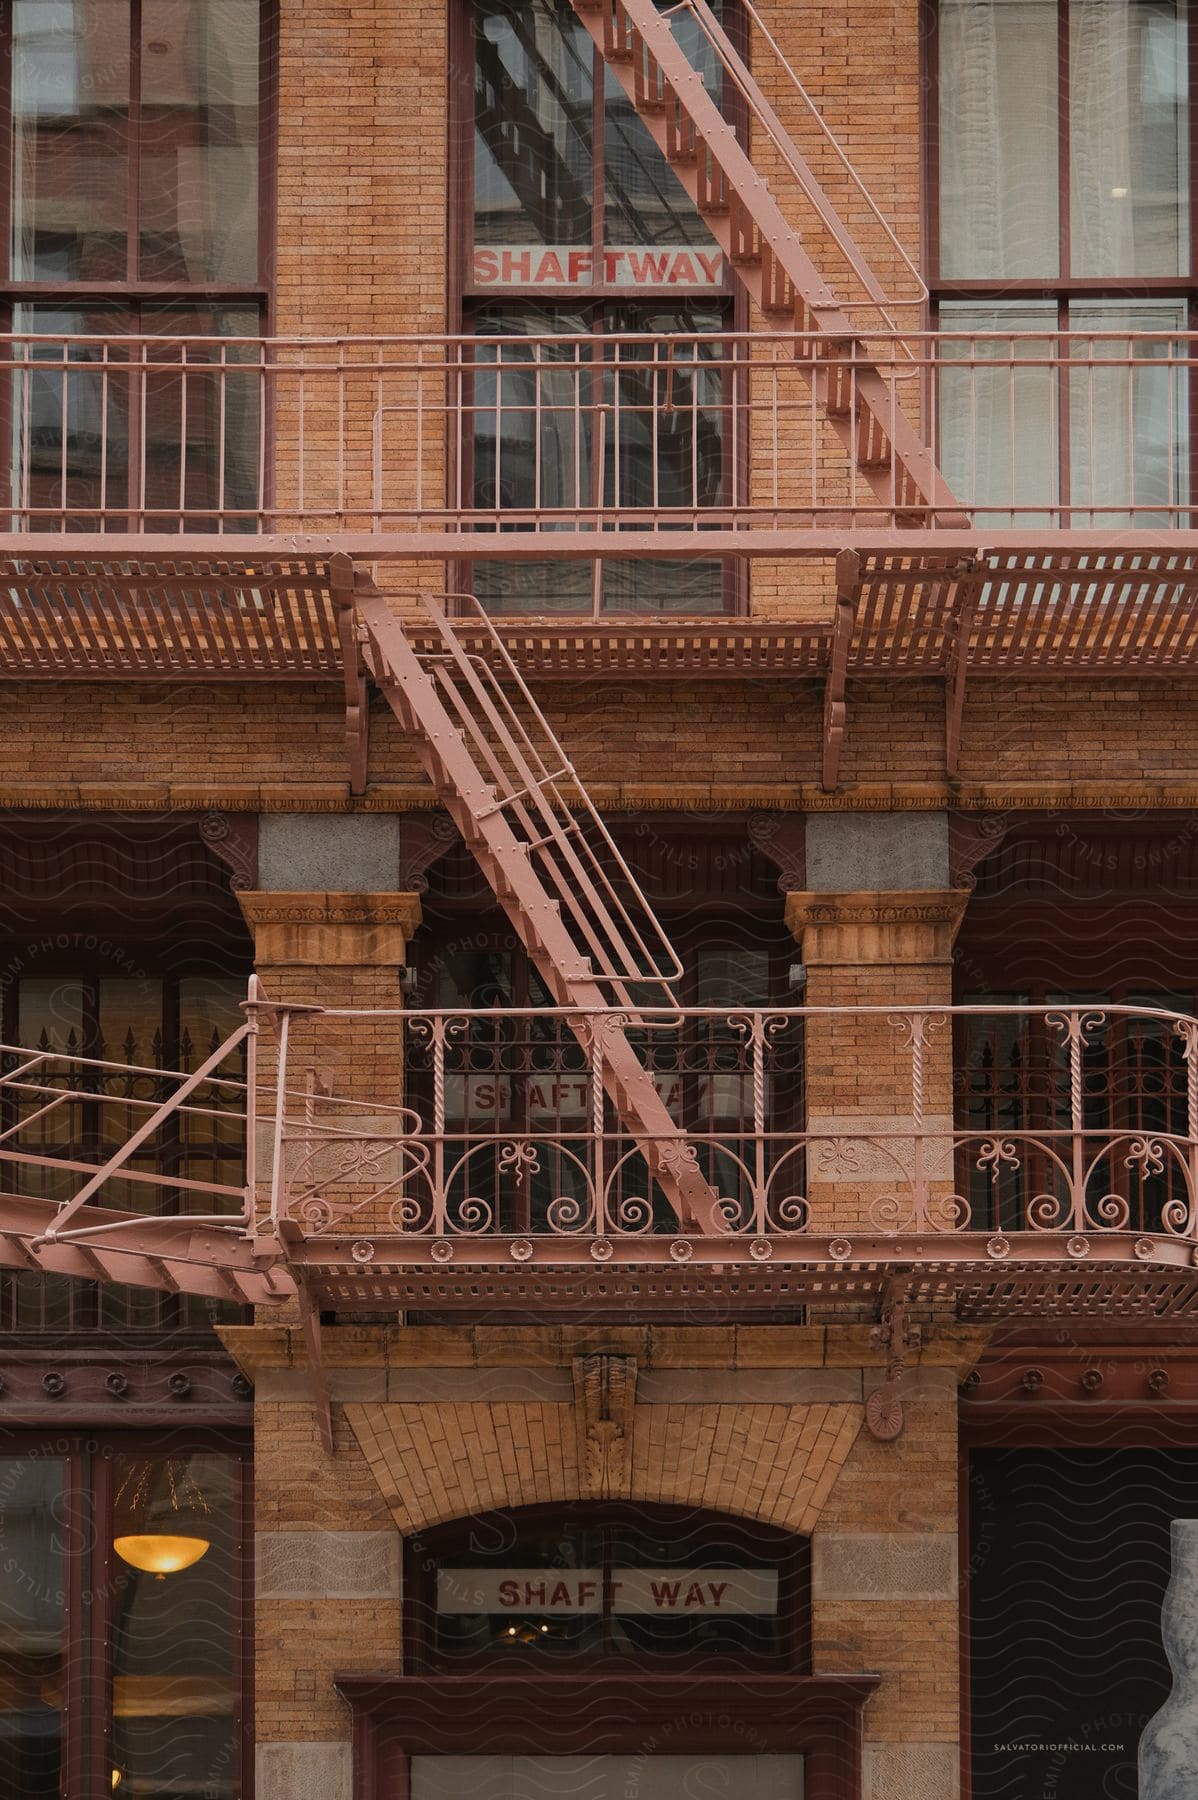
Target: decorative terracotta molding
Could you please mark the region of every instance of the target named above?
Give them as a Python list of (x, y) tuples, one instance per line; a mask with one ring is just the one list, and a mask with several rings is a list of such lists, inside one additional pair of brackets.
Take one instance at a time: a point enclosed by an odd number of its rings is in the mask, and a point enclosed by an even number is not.
[(925, 964), (950, 961), (953, 944), (970, 897), (968, 891), (948, 889), (895, 892), (791, 893), (786, 897), (785, 921), (800, 944), (805, 962), (821, 965), (896, 964)]
[(977, 882), (977, 869), (985, 858), (1000, 847), (1016, 822), (1013, 816), (988, 811), (978, 814), (949, 813), (949, 874), (954, 887), (974, 892)]
[(748, 818), (747, 829), (749, 840), (778, 869), (778, 891), (785, 895), (803, 888), (806, 880), (806, 838), (804, 820), (791, 812), (774, 811), (753, 814)]
[(236, 894), (255, 941), (256, 961), (260, 967), (299, 965), (311, 966), (404, 965), (408, 941), (421, 923), (421, 897), (415, 893), (271, 893), (260, 891), (241, 891)]
[(258, 819), (256, 815), (232, 814), (213, 810), (202, 817), (199, 824), (200, 837), (208, 849), (231, 870), (230, 887), (234, 893), (256, 889), (258, 877)]
[(417, 895), (427, 892), (429, 871), (460, 839), (456, 827), (446, 811), (430, 809), (412, 813), (404, 819), (400, 840), (399, 886), (404, 890)]
[[(717, 783), (666, 788), (614, 783), (588, 782), (590, 797), (606, 811), (716, 813), (917, 812), (953, 809), (964, 812), (1198, 811), (1198, 783), (1174, 786), (1145, 781), (1116, 788), (1095, 784), (1017, 786), (980, 783), (949, 788), (948, 784), (899, 786), (865, 784), (834, 794), (824, 793), (813, 783), (725, 787)], [(0, 805), (7, 809), (256, 813), (431, 812), (433, 796), (427, 785), (373, 783), (368, 795), (351, 803), (345, 783), (280, 783), (219, 787), (164, 782), (27, 784), (11, 782), (0, 785)]]
[(637, 1378), (636, 1357), (598, 1354), (576, 1358), (572, 1363), (578, 1440), (578, 1463), (583, 1491), (592, 1498), (617, 1498), (630, 1494), (632, 1437)]

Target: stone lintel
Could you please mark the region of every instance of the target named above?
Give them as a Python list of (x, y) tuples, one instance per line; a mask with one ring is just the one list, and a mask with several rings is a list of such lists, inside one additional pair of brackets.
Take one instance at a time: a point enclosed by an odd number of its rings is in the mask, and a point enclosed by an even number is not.
[[(759, 1371), (848, 1370), (881, 1367), (885, 1354), (873, 1343), (870, 1325), (818, 1326), (639, 1327), (507, 1326), (378, 1326), (326, 1326), (322, 1333), (323, 1356), (335, 1394), (346, 1376), (344, 1398), (381, 1397), (385, 1380), (390, 1400), (409, 1397), (400, 1390), (419, 1373), (429, 1380), (428, 1395), (453, 1373), (497, 1371), (519, 1383), (552, 1370), (570, 1369), (575, 1357), (598, 1354), (635, 1356), (644, 1384), (647, 1370), (678, 1371), (689, 1380), (696, 1371), (715, 1370), (737, 1373)], [(262, 1381), (263, 1372), (294, 1373), (294, 1397), (307, 1392), (308, 1360), (302, 1334), (297, 1327), (270, 1323), (216, 1327), (222, 1343), (264, 1399), (273, 1385)], [(992, 1335), (990, 1327), (937, 1324), (923, 1327), (922, 1343), (910, 1363), (963, 1375), (975, 1365)]]
[(948, 964), (951, 960), (953, 944), (970, 897), (968, 891), (952, 889), (824, 893), (795, 891), (786, 896), (785, 921), (800, 944), (804, 961), (812, 965), (859, 965)]
[(422, 920), (421, 898), (414, 892), (292, 892), (240, 891), (237, 896), (255, 941), (255, 959), (260, 968), (282, 966), (401, 966), (406, 962), (407, 944)]
[(879, 889), (884, 883), (902, 890), (937, 890), (949, 886), (949, 828), (947, 811), (910, 812), (877, 810), (867, 813), (843, 812), (816, 813), (807, 818), (805, 828), (807, 885), (814, 891), (839, 892)]
[(354, 812), (310, 815), (265, 811), (259, 821), (259, 871), (262, 890), (309, 893), (315, 891), (384, 892), (397, 887), (401, 845), (401, 823), (398, 815)]

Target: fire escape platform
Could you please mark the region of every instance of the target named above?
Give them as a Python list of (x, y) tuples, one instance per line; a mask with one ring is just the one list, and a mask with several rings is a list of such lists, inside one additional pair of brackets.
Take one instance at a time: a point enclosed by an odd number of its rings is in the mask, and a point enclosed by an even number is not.
[[(814, 680), (824, 693), (822, 786), (836, 792), (850, 713), (849, 679), (942, 678), (945, 691), (945, 771), (957, 777), (965, 701), (971, 676), (1182, 678), (1198, 667), (1198, 549), (935, 552), (916, 549), (865, 556), (850, 548), (838, 550), (827, 619), (794, 623), (757, 618), (681, 616), (461, 618), (454, 631), (465, 653), (504, 680), (513, 665), (530, 679)], [(351, 793), (364, 793), (368, 781), (369, 667), (354, 604), (379, 590), (365, 568), (347, 556), (240, 559), (45, 553), (0, 561), (0, 680), (336, 682), (344, 686)], [(436, 639), (412, 592), (395, 592), (396, 613), (417, 656), (436, 652)]]
[[(850, 675), (887, 677), (943, 675), (964, 659), (971, 673), (1041, 675), (1124, 673), (1175, 677), (1198, 666), (1198, 550), (1077, 552), (910, 553), (860, 556), (840, 543), (837, 590), (852, 612), (845, 667)], [(47, 556), (0, 559), (0, 679), (101, 680), (337, 680), (343, 676), (346, 651), (334, 565), (325, 557), (258, 560), (177, 557)], [(841, 625), (832, 603), (826, 620), (802, 623), (720, 616), (493, 617), (494, 631), (523, 674), (544, 679), (626, 674), (698, 677), (824, 676)], [(466, 618), (455, 625), (458, 637), (473, 655), (491, 654), (491, 632)], [(401, 606), (399, 614), (417, 651), (433, 647), (433, 633)]]

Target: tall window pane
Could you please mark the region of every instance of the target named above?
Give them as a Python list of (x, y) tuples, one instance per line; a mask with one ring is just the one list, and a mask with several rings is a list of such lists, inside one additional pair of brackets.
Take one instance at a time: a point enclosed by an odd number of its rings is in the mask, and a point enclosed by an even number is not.
[(12, 275), (19, 280), (122, 280), (126, 278), (130, 99), (130, 9), (128, 0), (12, 0), (13, 185)]
[(60, 1791), (66, 1694), (66, 1620), (63, 1510), (64, 1464), (55, 1458), (0, 1458), (0, 1688), (0, 1800), (57, 1800)]
[(140, 278), (196, 284), (208, 281), (253, 283), (258, 271), (259, 0), (142, 0), (139, 182), (140, 186)]
[[(604, 144), (605, 242), (610, 246), (690, 245), (716, 248), (706, 223), (625, 94), (615, 75), (608, 69), (605, 78), (604, 110), (605, 138)], [(721, 89), (719, 64), (712, 47), (690, 15), (671, 6), (674, 36), (694, 67), (702, 73), (707, 93), (718, 101)], [(667, 10), (664, 0), (657, 0), (658, 11)], [(723, 9), (718, 3), (713, 9), (719, 15)]]
[(1069, 386), (1072, 501), (1086, 510), (1074, 520), (1078, 526), (1176, 526), (1181, 520), (1169, 508), (1180, 506), (1189, 484), (1186, 345), (1167, 333), (1186, 330), (1185, 303), (1166, 301), (1091, 301), (1070, 306), (1070, 324), (1074, 332), (1103, 334), (1092, 338), (1073, 338)]
[(940, 264), (944, 279), (1026, 278), (1057, 275), (1059, 265), (1057, 0), (941, 0), (939, 48)]
[(474, 238), (477, 245), (585, 245), (591, 238), (592, 79), (593, 49), (588, 33), (564, 0), (477, 0), (474, 18), (475, 96)]
[(942, 305), (941, 317), (944, 330), (961, 336), (942, 340), (939, 379), (939, 462), (952, 489), (983, 521), (997, 525), (1050, 524), (1052, 516), (1040, 509), (1057, 502), (1060, 477), (1061, 408), (1058, 378), (1052, 364), (1057, 342), (1050, 334), (1058, 323), (1054, 304), (993, 304), (965, 302)]
[(146, 1796), (183, 1796), (190, 1800), (230, 1800), (238, 1792), (236, 1746), (238, 1617), (236, 1575), (239, 1464), (219, 1454), (193, 1453), (169, 1458), (119, 1457), (114, 1460), (113, 1537), (141, 1561), (162, 1562), (157, 1552), (146, 1558), (138, 1542), (172, 1540), (177, 1548), (166, 1553), (167, 1573), (132, 1565), (118, 1554), (114, 1558), (112, 1649), (112, 1766), (121, 1778), (118, 1790)]
[(1178, 0), (1072, 0), (1070, 11), (1070, 85), (1071, 273), (1077, 277), (1116, 275), (1161, 276), (1184, 274), (1188, 267), (1188, 195), (1186, 137), (1187, 62), (1185, 10)]

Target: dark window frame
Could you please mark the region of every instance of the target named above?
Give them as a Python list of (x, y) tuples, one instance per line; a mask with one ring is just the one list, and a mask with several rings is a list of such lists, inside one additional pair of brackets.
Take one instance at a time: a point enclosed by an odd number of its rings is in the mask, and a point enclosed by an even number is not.
[(13, 185), (14, 175), (13, 56), (13, 8), (8, 4), (0, 10), (0, 319), (10, 331), (12, 307), (22, 302), (97, 303), (105, 301), (124, 303), (195, 299), (199, 303), (257, 305), (266, 336), (273, 309), (278, 121), (279, 0), (260, 0), (258, 179), (258, 264), (255, 281), (243, 283), (201, 283), (146, 281), (136, 275), (140, 236), (137, 229), (140, 188), (138, 177), (139, 52), (143, 0), (130, 0), (131, 90), (130, 99), (129, 214), (125, 279), (105, 281), (32, 281), (12, 278)]
[[(469, 277), (473, 252), (475, 101), (474, 97), (473, 0), (452, 0), (448, 38), (448, 243), (449, 275), (448, 312), (451, 329), (470, 337), (476, 313), (484, 307), (569, 306), (594, 314), (596, 335), (605, 335), (604, 307), (669, 303), (723, 306), (728, 316), (728, 331), (738, 334), (748, 330), (749, 310), (746, 291), (725, 260), (724, 282), (718, 287), (656, 288), (614, 285), (599, 281), (576, 287), (475, 288)], [(679, 620), (749, 614), (749, 577), (746, 559), (724, 557), (721, 608), (700, 613), (604, 606), (602, 596), (602, 559), (598, 557), (591, 567), (591, 602), (589, 608), (552, 615), (565, 626), (586, 619)], [(593, 243), (602, 243), (604, 139), (603, 120), (604, 64), (597, 48), (593, 59), (592, 168), (594, 177), (592, 197)], [(465, 428), (450, 448), (448, 481), (465, 495), (473, 489), (472, 436)], [(733, 0), (725, 27), (740, 54), (748, 59), (747, 17)], [(450, 587), (460, 594), (473, 593), (472, 559), (461, 558), (450, 565)], [(747, 431), (736, 432), (738, 467), (725, 463), (725, 478), (746, 479), (749, 453)], [(742, 109), (733, 95), (726, 113), (738, 130), (743, 130)]]
[(235, 1790), (248, 1800), (253, 1790), (254, 1692), (253, 1575), (254, 1509), (252, 1450), (248, 1436), (231, 1431), (177, 1428), (173, 1431), (17, 1428), (0, 1433), (0, 1458), (64, 1461), (64, 1561), (66, 1602), (62, 1790), (73, 1797), (99, 1792), (111, 1763), (110, 1686), (113, 1593), (111, 1525), (114, 1463), (118, 1457), (142, 1455), (156, 1460), (202, 1452), (228, 1456), (239, 1465), (239, 1485), (235, 1517), (233, 1642), (236, 1705), (233, 1717), (233, 1742), (238, 1765), (233, 1774)]
[(811, 1674), (812, 1649), (811, 1540), (797, 1533), (751, 1518), (665, 1504), (612, 1501), (573, 1501), (499, 1510), (437, 1526), (404, 1540), (404, 1669), (415, 1674), (484, 1675), (501, 1671), (493, 1655), (445, 1658), (437, 1652), (435, 1590), (439, 1558), (469, 1547), (472, 1535), (504, 1544), (524, 1526), (571, 1525), (607, 1534), (630, 1528), (685, 1531), (689, 1538), (711, 1542), (713, 1555), (730, 1542), (763, 1557), (776, 1556), (779, 1581), (778, 1613), (780, 1646), (777, 1654), (756, 1656), (741, 1652), (729, 1658), (693, 1651), (628, 1654), (582, 1654), (554, 1665), (528, 1663), (517, 1672), (531, 1679), (557, 1674), (654, 1672), (660, 1674)]
[[(1198, 4), (1190, 0), (1187, 16), (1187, 62), (1189, 109), (1186, 150), (1189, 209), (1189, 274), (1168, 277), (1073, 277), (1065, 273), (1070, 266), (1069, 0), (1057, 0), (1059, 176), (1058, 275), (1039, 278), (942, 278), (940, 270), (940, 0), (919, 0), (921, 55), (921, 100), (922, 230), (928, 291), (928, 328), (933, 332), (948, 330), (941, 308), (947, 302), (1001, 305), (1008, 302), (1051, 303), (1055, 308), (1055, 326), (1045, 326), (1045, 337), (1069, 332), (1070, 302), (1177, 300), (1184, 302), (1183, 332), (1198, 333)], [(1179, 523), (1187, 523), (1198, 503), (1198, 385), (1192, 368), (1185, 375), (1181, 409), (1189, 454), (1188, 481), (1178, 501)], [(1058, 424), (1058, 506), (1068, 510), (1071, 472), (1070, 419), (1070, 371), (1064, 356), (1068, 339), (1060, 338), (1055, 353), (1063, 357), (1054, 402)], [(928, 370), (935, 391), (935, 368)]]
[[(44, 1277), (29, 1272), (30, 1280), (42, 1284), (42, 1324), (35, 1328), (22, 1319), (18, 1284), (26, 1274), (16, 1269), (0, 1269), (0, 1334), (17, 1333), (38, 1346), (77, 1339), (82, 1342), (161, 1343), (164, 1332), (173, 1346), (190, 1341), (212, 1346), (211, 1330), (186, 1319), (187, 1302), (194, 1298), (165, 1290), (148, 1290), (156, 1300), (154, 1318), (136, 1326), (104, 1320), (99, 1283), (69, 1277), (56, 1278), (70, 1285), (70, 1323), (64, 1327), (46, 1323)], [(180, 984), (191, 977), (210, 978), (219, 973), (202, 954), (181, 957), (164, 950), (155, 955), (144, 943), (116, 947), (128, 953), (112, 968), (110, 979), (130, 978), (160, 984), (162, 1005), (162, 1067), (178, 1067), (180, 1032)], [(61, 954), (25, 972), (33, 978), (78, 983), (85, 991), (83, 1033), (77, 1054), (87, 1057), (97, 1055), (99, 986), (106, 976), (97, 970), (94, 957), (81, 948), (72, 955)], [(20, 979), (7, 979), (0, 990), (0, 1043), (19, 1045)], [(180, 1144), (176, 1131), (169, 1132), (162, 1161), (185, 1161), (196, 1154), (196, 1146)], [(0, 1097), (0, 1123), (6, 1129), (17, 1122), (11, 1101)], [(210, 1142), (214, 1153), (237, 1148), (214, 1137)], [(120, 1061), (120, 1046), (109, 1046), (106, 1060)], [(163, 1188), (163, 1209), (170, 1210), (172, 1190)], [(0, 1165), (0, 1194), (4, 1187), (4, 1170), (11, 1165)], [(222, 977), (231, 981), (240, 980), (241, 970)], [(234, 1309), (248, 1319), (250, 1309)]]

